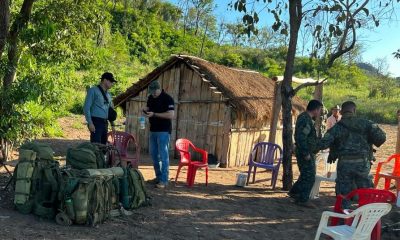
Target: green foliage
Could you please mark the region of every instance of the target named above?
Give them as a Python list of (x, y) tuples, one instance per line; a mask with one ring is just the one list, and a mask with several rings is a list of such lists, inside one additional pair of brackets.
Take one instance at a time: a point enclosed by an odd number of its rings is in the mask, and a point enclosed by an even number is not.
[[(8, 91), (0, 90), (0, 138), (9, 139), (17, 143), (27, 138), (33, 138), (41, 135), (58, 136), (62, 134), (60, 127), (55, 124), (58, 117), (71, 114), (82, 114), (85, 95), (88, 87), (98, 84), (100, 75), (106, 71), (112, 72), (119, 82), (110, 90), (113, 96), (120, 94), (135, 82), (164, 61), (172, 54), (186, 54), (198, 56), (203, 44), (203, 58), (211, 61), (229, 66), (256, 70), (270, 77), (283, 75), (288, 50), (284, 38), (279, 37), (270, 29), (263, 29), (257, 37), (248, 38), (242, 34), (245, 29), (239, 24), (225, 24), (223, 32), (217, 29), (215, 17), (210, 14), (211, 1), (207, 1), (208, 5), (202, 9), (196, 9), (193, 4), (189, 12), (163, 1), (129, 1), (127, 8), (118, 0), (114, 6), (111, 2), (96, 0), (81, 1), (69, 0), (35, 1), (29, 25), (21, 32), (19, 44), (21, 51), (16, 79)], [(400, 101), (399, 82), (392, 78), (379, 76), (370, 76), (350, 61), (338, 60), (327, 73), (323, 74), (323, 62), (299, 56), (295, 61), (295, 75), (298, 77), (329, 78), (324, 93), (326, 106), (332, 106), (353, 98), (358, 103), (360, 113), (379, 122), (395, 122), (395, 109)], [(13, 1), (12, 20), (18, 15), (22, 1)], [(6, 52), (0, 60), (0, 77), (3, 77), (7, 61)], [(313, 91), (311, 87), (300, 91), (300, 96), (306, 99), (311, 99)], [(245, 18), (246, 22), (258, 22), (258, 14)], [(200, 18), (196, 19), (197, 10), (203, 11)], [(229, 34), (229, 40), (222, 41), (224, 34)], [(332, 29), (332, 35), (338, 34), (337, 28)], [(236, 7), (245, 10), (243, 4)], [(184, 14), (188, 17), (184, 26)], [(205, 23), (209, 25), (205, 33)], [(123, 113), (119, 110), (120, 119)], [(79, 125), (73, 128), (81, 129)]]
[(225, 55), (224, 55), (221, 60), (221, 63), (227, 66), (232, 67), (241, 67), (243, 63), (241, 56), (235, 53), (229, 53)]

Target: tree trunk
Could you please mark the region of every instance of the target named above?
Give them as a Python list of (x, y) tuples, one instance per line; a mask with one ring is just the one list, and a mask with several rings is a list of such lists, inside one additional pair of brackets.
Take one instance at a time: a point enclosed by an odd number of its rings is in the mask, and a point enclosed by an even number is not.
[(194, 35), (197, 36), (199, 27), (200, 17), (201, 11), (199, 8), (197, 11), (195, 23), (195, 31)]
[(200, 57), (202, 57), (203, 53), (204, 45), (205, 42), (208, 29), (208, 21), (206, 22), (205, 31), (203, 37), (200, 51), (199, 56)]
[(19, 41), (19, 34), (23, 28), (25, 28), (29, 20), (31, 13), (33, 4), (36, 0), (25, 0), (22, 5), (20, 12), (16, 18), (12, 26), (8, 36), (7, 41), (9, 46), (8, 55), (8, 60), (7, 67), (3, 81), (3, 87), (8, 88), (12, 83), (15, 77), (18, 63), (20, 56), (19, 45), (18, 47)]
[(292, 105), (291, 100), (293, 96), (292, 79), (294, 68), (294, 63), (296, 52), (299, 29), (302, 19), (302, 0), (290, 0), (289, 3), (290, 29), (290, 37), (285, 69), (283, 82), (282, 83), (282, 100), (283, 122), (283, 190), (289, 190), (292, 186), (293, 179), (292, 164), (293, 135), (292, 120)]
[(0, 0), (0, 59), (2, 56), (2, 54), (4, 50), (5, 44), (6, 46), (7, 37), (9, 29), (10, 13), (9, 0)]

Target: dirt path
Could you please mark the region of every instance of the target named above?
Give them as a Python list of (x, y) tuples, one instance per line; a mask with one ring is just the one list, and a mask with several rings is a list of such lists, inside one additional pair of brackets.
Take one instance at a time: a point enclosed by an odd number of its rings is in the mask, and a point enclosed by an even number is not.
[[(199, 172), (196, 177), (196, 184), (192, 189), (184, 186), (185, 171), (181, 173), (178, 185), (171, 184), (166, 190), (159, 190), (147, 183), (148, 190), (152, 198), (152, 206), (138, 209), (133, 216), (113, 219), (95, 228), (82, 226), (62, 227), (51, 221), (40, 220), (32, 215), (22, 215), (12, 209), (12, 192), (0, 192), (0, 223), (2, 227), (0, 239), (287, 239), (313, 239), (323, 210), (331, 210), (335, 200), (334, 195), (334, 183), (323, 183), (321, 189), (321, 197), (313, 202), (319, 207), (311, 210), (295, 206), (286, 196), (286, 192), (281, 191), (281, 176), (278, 182), (276, 191), (272, 191), (269, 182), (265, 180), (270, 178), (270, 173), (258, 173), (256, 183), (244, 188), (234, 187), (236, 173), (247, 170), (244, 168), (232, 168), (230, 169), (211, 169), (209, 173), (209, 187), (204, 185), (204, 172)], [(66, 148), (88, 138), (86, 128), (68, 133), (64, 139), (43, 139), (51, 144), (58, 154), (65, 153)], [(384, 159), (394, 151), (396, 127), (384, 125), (384, 129), (388, 134), (389, 141), (377, 152), (378, 159)], [(145, 159), (139, 167), (146, 179), (151, 179), (155, 176), (149, 160)], [(178, 160), (171, 160), (170, 178), (175, 177)], [(384, 235), (382, 239), (399, 239)], [(391, 222), (390, 217), (386, 217), (383, 222)], [(294, 166), (296, 179), (298, 175), (296, 166)], [(0, 180), (5, 181), (4, 175)], [(66, 121), (65, 128), (69, 127)]]

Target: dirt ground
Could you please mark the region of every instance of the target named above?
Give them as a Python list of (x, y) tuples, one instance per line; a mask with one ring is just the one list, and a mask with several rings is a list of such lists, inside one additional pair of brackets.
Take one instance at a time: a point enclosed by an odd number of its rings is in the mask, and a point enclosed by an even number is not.
[[(204, 186), (205, 174), (201, 170), (196, 177), (196, 183), (193, 188), (189, 188), (184, 185), (186, 171), (182, 172), (177, 185), (171, 184), (164, 190), (155, 189), (151, 184), (147, 184), (147, 188), (152, 198), (152, 206), (141, 208), (135, 211), (133, 215), (112, 219), (94, 228), (83, 226), (62, 227), (54, 222), (40, 219), (32, 215), (23, 215), (12, 209), (12, 190), (0, 191), (0, 223), (2, 227), (0, 234), (0, 239), (173, 239), (306, 239), (313, 239), (323, 210), (331, 210), (335, 200), (333, 183), (322, 183), (320, 198), (312, 201), (318, 206), (317, 210), (299, 207), (291, 202), (286, 196), (286, 192), (282, 190), (281, 173), (275, 191), (271, 190), (269, 183), (270, 173), (261, 172), (257, 174), (256, 183), (244, 188), (234, 186), (237, 173), (248, 170), (244, 168), (210, 169), (209, 176), (209, 186)], [(50, 143), (58, 156), (63, 156), (67, 148), (88, 139), (87, 132), (85, 128), (72, 130), (69, 121), (63, 120), (62, 124), (66, 130), (65, 138), (59, 139), (42, 139), (41, 141)], [(388, 135), (388, 141), (378, 151), (376, 155), (378, 160), (383, 160), (391, 154), (395, 148), (396, 127), (388, 125), (383, 126)], [(140, 169), (147, 180), (155, 177), (148, 157), (140, 164)], [(399, 222), (400, 208), (394, 208), (389, 216), (383, 219), (383, 223)], [(170, 178), (175, 177), (178, 160), (171, 160)], [(381, 239), (400, 239), (386, 233)], [(2, 186), (7, 180), (6, 175), (2, 174), (0, 180)], [(298, 176), (297, 166), (294, 166), (295, 173), (295, 180)]]

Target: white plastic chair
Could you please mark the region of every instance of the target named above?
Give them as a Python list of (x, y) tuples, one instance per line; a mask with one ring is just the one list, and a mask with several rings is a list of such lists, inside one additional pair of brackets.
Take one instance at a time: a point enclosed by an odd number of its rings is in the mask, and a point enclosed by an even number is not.
[[(315, 238), (315, 240), (319, 239), (322, 233), (327, 235), (331, 237), (336, 240), (369, 240), (373, 229), (376, 224), (380, 218), (390, 212), (392, 206), (387, 203), (371, 203), (373, 204), (368, 204), (361, 207), (348, 214), (342, 214), (326, 211), (323, 212), (317, 232)], [(334, 217), (345, 219), (350, 218), (354, 218), (351, 226), (346, 225), (332, 226), (328, 226), (329, 218)]]
[(314, 199), (318, 198), (319, 194), (320, 185), (322, 181), (335, 182), (337, 176), (336, 171), (336, 162), (331, 164), (327, 162), (328, 157), (329, 155), (329, 151), (322, 151), (317, 154), (316, 158), (316, 163), (317, 167), (321, 161), (324, 165), (324, 172), (321, 173), (316, 175), (314, 184), (312, 189), (310, 193), (310, 199)]

